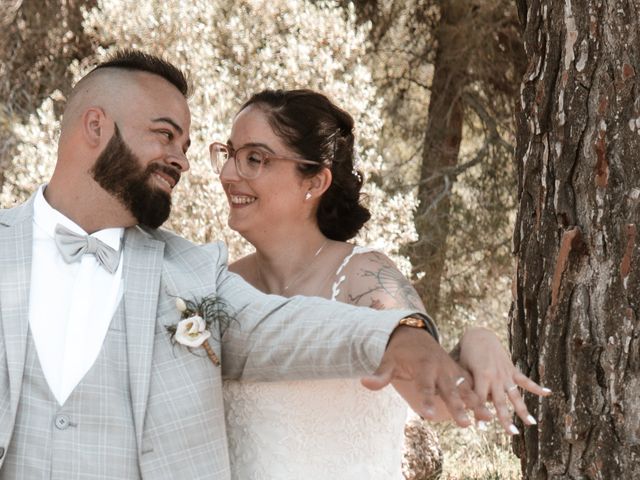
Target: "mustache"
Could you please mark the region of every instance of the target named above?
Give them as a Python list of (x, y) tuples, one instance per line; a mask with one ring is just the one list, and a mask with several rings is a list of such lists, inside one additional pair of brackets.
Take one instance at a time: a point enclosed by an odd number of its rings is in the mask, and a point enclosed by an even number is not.
[(160, 172), (164, 173), (169, 176), (175, 181), (175, 185), (177, 185), (181, 178), (181, 174), (179, 170), (175, 168), (171, 167), (167, 165), (157, 163), (153, 163), (147, 167), (146, 172), (147, 176), (148, 176), (156, 172)]

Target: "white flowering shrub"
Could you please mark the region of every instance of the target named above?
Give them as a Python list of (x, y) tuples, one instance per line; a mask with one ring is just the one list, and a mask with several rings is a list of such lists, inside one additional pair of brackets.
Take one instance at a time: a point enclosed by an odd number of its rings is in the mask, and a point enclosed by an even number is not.
[[(110, 47), (96, 51), (95, 57), (70, 66), (77, 79), (116, 48), (137, 48), (165, 57), (186, 71), (194, 88), (189, 101), (192, 114), (192, 146), (189, 153), (192, 169), (182, 180), (174, 193), (174, 213), (166, 226), (200, 243), (222, 238), (229, 245), (232, 258), (236, 258), (248, 249), (239, 236), (226, 227), (227, 204), (218, 181), (208, 162), (207, 145), (214, 140), (226, 141), (232, 120), (239, 107), (252, 93), (267, 88), (311, 88), (325, 92), (339, 105), (353, 115), (357, 126), (358, 150), (365, 176), (385, 177), (385, 162), (375, 149), (381, 129), (381, 103), (371, 79), (370, 70), (364, 62), (367, 30), (356, 25), (354, 10), (341, 7), (337, 2), (316, 2), (285, 0), (205, 0), (185, 2), (150, 0), (102, 0), (96, 9), (85, 12), (85, 31), (101, 45)], [(56, 133), (58, 125), (49, 99), (26, 126), (15, 126), (23, 143), (3, 187), (0, 205), (6, 206), (23, 199), (50, 175), (55, 158)], [(373, 217), (357, 242), (373, 245), (391, 254), (401, 265), (405, 273), (410, 272), (407, 260), (398, 256), (398, 246), (415, 238), (412, 216), (415, 201), (412, 194), (387, 195), (379, 185), (369, 182), (365, 189)]]
[(56, 92), (53, 96), (46, 99), (35, 113), (30, 116), (27, 122), (23, 124), (17, 122), (10, 124), (11, 132), (17, 141), (17, 154), (12, 160), (11, 168), (6, 171), (4, 182), (0, 191), (0, 207), (9, 207), (25, 201), (42, 183), (46, 182), (53, 172), (57, 151), (57, 146), (60, 125), (54, 111), (54, 101), (52, 97), (56, 97), (60, 92)]

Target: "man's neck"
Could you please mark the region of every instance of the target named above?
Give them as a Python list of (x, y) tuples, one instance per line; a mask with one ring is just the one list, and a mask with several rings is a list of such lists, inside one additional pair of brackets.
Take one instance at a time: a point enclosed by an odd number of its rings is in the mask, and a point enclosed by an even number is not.
[(137, 224), (136, 218), (124, 208), (118, 200), (100, 188), (97, 184), (89, 185), (78, 185), (74, 187), (58, 183), (54, 175), (44, 191), (44, 196), (50, 206), (60, 212), (78, 225), (89, 234), (108, 228), (129, 227)]

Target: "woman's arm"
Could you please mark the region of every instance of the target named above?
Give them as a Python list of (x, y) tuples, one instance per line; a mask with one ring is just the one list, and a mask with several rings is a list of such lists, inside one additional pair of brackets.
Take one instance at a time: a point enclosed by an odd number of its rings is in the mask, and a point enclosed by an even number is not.
[[(337, 300), (356, 305), (379, 309), (413, 308), (424, 312), (425, 308), (418, 294), (410, 283), (387, 256), (379, 252), (367, 252), (354, 256), (344, 270), (345, 280)], [(418, 399), (411, 394), (411, 389), (401, 380), (394, 380), (392, 383), (394, 387), (407, 401), (414, 411), (419, 411), (421, 406)], [(450, 420), (451, 416), (444, 403), (438, 398), (432, 420), (437, 421)]]
[[(520, 372), (514, 365), (495, 334), (490, 329), (471, 327), (464, 334), (452, 354), (470, 376), (467, 380), (473, 382), (474, 391), (485, 401), (490, 401), (494, 404), (498, 418), (507, 432), (511, 434), (519, 433), (512, 422), (511, 414), (507, 405), (507, 398), (511, 401), (519, 417), (528, 425), (535, 424), (535, 419), (530, 414), (518, 390), (518, 386), (537, 395), (545, 396), (551, 393)], [(368, 252), (354, 256), (345, 269), (346, 276), (344, 289), (339, 300), (358, 305), (381, 309), (413, 308), (426, 311), (419, 296), (411, 284), (390, 259), (380, 252)], [(438, 412), (438, 420), (448, 418), (448, 413), (442, 403)], [(394, 387), (404, 394), (401, 382), (394, 382)]]

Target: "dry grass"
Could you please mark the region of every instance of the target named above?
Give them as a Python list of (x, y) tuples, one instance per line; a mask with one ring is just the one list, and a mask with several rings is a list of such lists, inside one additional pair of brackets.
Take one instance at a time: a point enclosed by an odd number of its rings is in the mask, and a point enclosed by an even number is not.
[[(458, 428), (452, 423), (436, 424), (434, 429), (437, 433), (444, 456), (443, 473), (440, 480), (518, 480), (522, 478), (519, 460), (512, 451), (509, 437), (498, 422), (495, 421), (488, 425), (487, 431), (482, 432), (474, 428), (462, 429)], [(490, 279), (494, 289), (494, 295), (480, 300), (474, 305), (473, 314), (465, 318), (461, 316), (453, 316), (448, 323), (441, 324), (441, 332), (445, 341), (445, 347), (450, 349), (460, 336), (465, 327), (472, 324), (480, 324), (492, 329), (500, 339), (505, 347), (508, 343), (508, 321), (507, 314), (511, 300), (509, 278), (504, 277)], [(477, 318), (475, 322), (469, 320), (473, 317)]]
[(444, 465), (441, 480), (519, 480), (521, 476), (519, 459), (512, 453), (508, 436), (503, 432), (499, 424), (495, 423), (489, 426), (487, 432), (481, 432), (473, 428), (465, 429), (460, 429), (451, 424), (443, 424), (435, 426), (444, 454)]

